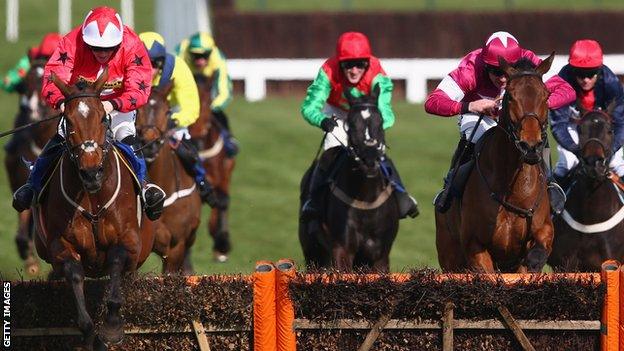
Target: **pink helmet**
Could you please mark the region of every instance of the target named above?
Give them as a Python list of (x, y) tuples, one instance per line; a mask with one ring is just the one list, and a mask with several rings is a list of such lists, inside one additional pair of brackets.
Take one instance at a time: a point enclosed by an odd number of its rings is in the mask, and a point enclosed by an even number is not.
[(519, 45), (518, 41), (514, 36), (507, 32), (503, 31), (499, 31), (492, 34), (487, 40), (482, 50), (481, 56), (484, 62), (489, 65), (497, 67), (499, 66), (498, 57), (500, 56), (510, 63), (515, 63), (522, 55), (522, 49)]
[(576, 41), (571, 47), (570, 52), (569, 62), (571, 66), (579, 68), (594, 68), (602, 66), (603, 62), (603, 53), (600, 44), (594, 40), (585, 39)]
[(100, 47), (113, 47), (118, 45), (121, 43), (123, 36), (123, 26), (121, 18), (114, 9), (105, 6), (95, 8), (88, 13), (82, 25), (82, 37), (85, 43), (91, 46)]

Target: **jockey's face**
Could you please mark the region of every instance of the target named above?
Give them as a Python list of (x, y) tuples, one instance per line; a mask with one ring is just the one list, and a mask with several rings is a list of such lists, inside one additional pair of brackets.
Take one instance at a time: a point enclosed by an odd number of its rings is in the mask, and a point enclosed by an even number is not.
[(191, 53), (192, 60), (193, 64), (197, 70), (203, 70), (208, 64), (208, 60), (211, 52), (206, 52), (204, 53)]
[(575, 75), (576, 82), (583, 91), (590, 91), (594, 88), (598, 78), (598, 71), (586, 70), (578, 70)]
[(152, 67), (152, 80), (160, 73), (164, 65), (164, 59), (156, 58), (158, 59), (150, 60)]
[(110, 48), (96, 47), (90, 46), (91, 51), (93, 54), (95, 58), (98, 63), (103, 64), (107, 63), (111, 58), (113, 54), (117, 47), (108, 47)]
[(505, 88), (508, 79), (504, 72), (497, 67), (486, 67), (486, 69), (488, 76), (492, 83), (497, 89), (501, 90)]
[(347, 79), (351, 84), (357, 84), (362, 78), (368, 67), (368, 60), (350, 60), (346, 61), (339, 62), (343, 73)]

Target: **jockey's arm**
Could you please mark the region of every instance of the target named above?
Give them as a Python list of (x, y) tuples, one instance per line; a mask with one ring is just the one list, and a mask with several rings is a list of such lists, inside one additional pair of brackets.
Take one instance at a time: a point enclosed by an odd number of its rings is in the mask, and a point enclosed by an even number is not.
[[(624, 90), (618, 78), (608, 67), (604, 66), (603, 71), (603, 75), (605, 91), (604, 96), (606, 108), (612, 107), (611, 115), (613, 120), (614, 137), (613, 144), (613, 152), (614, 152), (620, 149), (624, 143)], [(610, 106), (610, 104), (615, 104), (614, 106)]]
[(427, 98), (425, 102), (425, 109), (427, 113), (445, 117), (455, 116), (461, 113), (469, 113), (469, 102), (463, 100), (467, 92), (473, 90), (476, 86), (475, 69), (472, 63), (465, 58), (460, 63), (458, 67), (445, 76), (438, 86)]
[(389, 128), (394, 125), (395, 120), (395, 116), (391, 104), (392, 94), (393, 88), (393, 84), (390, 78), (382, 74), (378, 74), (373, 80), (371, 87), (371, 89), (374, 89), (375, 85), (379, 85), (378, 107), (381, 113), (383, 121), (383, 128), (384, 130)]
[(6, 73), (1, 83), (1, 88), (8, 92), (14, 92), (18, 85), (20, 84), (30, 68), (30, 61), (27, 55), (24, 55), (17, 63), (17, 64)]
[(198, 119), (200, 111), (200, 107), (198, 90), (192, 73), (187, 64), (180, 57), (175, 57), (175, 66), (172, 74), (173, 86), (170, 96), (180, 109), (173, 113), (171, 118), (176, 121), (179, 127), (187, 127), (192, 124)]
[(49, 78), (51, 73), (54, 72), (59, 79), (64, 82), (69, 82), (74, 66), (74, 60), (76, 48), (72, 41), (72, 40), (76, 40), (77, 31), (76, 29), (62, 39), (49, 60), (46, 64), (44, 70), (44, 75), (42, 89), (42, 94), (46, 102), (51, 106), (59, 110), (61, 104), (64, 102), (64, 96)]
[(558, 75), (554, 75), (545, 82), (546, 87), (550, 93), (548, 100), (548, 108), (554, 110), (567, 106), (572, 103), (576, 100), (576, 94), (574, 90), (567, 81), (566, 81)]
[(215, 47), (210, 57), (210, 61), (211, 61), (206, 69), (212, 67), (216, 67), (213, 72), (214, 79), (213, 82), (213, 89), (216, 89), (216, 93), (211, 104), (211, 109), (215, 111), (222, 111), (232, 99), (232, 84), (229, 76), (225, 59), (221, 52)]
[(572, 113), (570, 109), (571, 105), (567, 105), (562, 107), (555, 110), (550, 111), (549, 115), (550, 119), (551, 130), (554, 138), (560, 146), (569, 151), (574, 152), (578, 150), (578, 145), (572, 138), (568, 131), (568, 127)]
[(312, 125), (320, 128), (322, 121), (328, 117), (323, 114), (322, 110), (330, 94), (331, 88), (331, 83), (325, 71), (321, 68), (317, 76), (307, 90), (306, 96), (302, 104), (300, 111), (305, 120)]
[[(151, 91), (152, 69), (146, 49), (142, 42), (137, 38), (135, 43), (131, 52), (126, 52), (124, 59), (126, 69), (123, 78), (123, 91), (120, 96), (110, 100), (115, 110), (122, 112), (129, 112), (137, 109), (147, 103)], [(140, 63), (136, 57), (142, 58)]]

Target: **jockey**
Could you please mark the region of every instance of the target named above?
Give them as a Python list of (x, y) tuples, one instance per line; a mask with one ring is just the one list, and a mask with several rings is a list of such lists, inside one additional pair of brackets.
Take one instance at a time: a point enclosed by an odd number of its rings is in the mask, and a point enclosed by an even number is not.
[[(142, 156), (138, 157), (132, 150), (137, 145), (135, 123), (136, 109), (146, 103), (151, 90), (151, 66), (144, 46), (132, 29), (122, 24), (121, 18), (114, 9), (106, 7), (97, 7), (88, 13), (82, 25), (75, 28), (62, 39), (45, 67), (42, 93), (47, 103), (63, 112), (64, 108), (64, 96), (48, 77), (53, 73), (69, 84), (74, 84), (80, 81), (93, 82), (108, 66), (108, 80), (101, 94), (102, 104), (106, 113), (111, 116), (111, 131), (117, 144), (130, 159), (139, 180), (143, 184), (142, 196), (147, 216), (152, 220), (158, 219), (162, 211), (165, 194), (158, 186), (145, 182), (145, 163)], [(35, 193), (41, 190), (41, 180), (52, 162), (61, 154), (63, 149), (64, 136), (61, 119), (58, 132), (48, 143), (34, 165), (27, 183), (18, 189), (14, 194), (13, 207), (20, 212), (31, 205)]]
[(142, 32), (139, 37), (146, 47), (152, 66), (152, 87), (162, 87), (173, 81), (173, 87), (167, 98), (172, 108), (170, 120), (175, 126), (172, 137), (180, 144), (175, 150), (185, 166), (192, 174), (198, 186), (200, 196), (204, 202), (214, 206), (216, 200), (212, 186), (206, 178), (206, 173), (198, 154), (197, 150), (190, 141), (190, 135), (187, 128), (198, 119), (200, 111), (199, 96), (193, 75), (185, 62), (180, 58), (166, 52), (164, 44), (164, 38), (156, 32)]
[(21, 83), (31, 66), (31, 62), (38, 61), (47, 61), (50, 57), (61, 39), (60, 33), (48, 33), (43, 38), (39, 45), (40, 46), (30, 48), (27, 55), (23, 56), (13, 68), (6, 73), (1, 83), (0, 87), (7, 92), (21, 92)]
[(598, 109), (606, 110), (611, 103), (615, 103), (612, 114), (614, 133), (612, 156), (609, 166), (620, 178), (624, 176), (624, 161), (622, 147), (624, 140), (624, 91), (618, 78), (603, 62), (603, 55), (601, 47), (597, 41), (585, 39), (576, 41), (570, 49), (569, 63), (561, 69), (558, 75), (569, 83), (576, 90), (576, 101), (571, 104), (552, 111), (550, 115), (552, 133), (558, 144), (557, 148), (559, 157), (554, 172), (555, 178), (564, 179), (570, 169), (579, 163), (576, 155), (579, 151), (577, 126), (575, 122), (582, 116), (581, 111), (590, 111)]
[[(312, 175), (307, 200), (302, 207), (301, 217), (303, 221), (308, 221), (318, 216), (318, 209), (323, 188), (329, 182), (335, 163), (336, 156), (343, 145), (347, 145), (348, 139), (344, 127), (349, 106), (343, 94), (343, 89), (350, 89), (354, 96), (369, 95), (375, 86), (379, 87), (378, 107), (382, 115), (384, 131), (394, 124), (395, 116), (390, 104), (393, 84), (381, 66), (379, 59), (372, 55), (369, 40), (364, 34), (357, 32), (345, 32), (338, 38), (335, 55), (325, 61), (313, 83), (308, 87), (307, 95), (301, 107), (301, 113), (306, 121), (328, 133), (324, 141), (323, 152)], [(389, 180), (396, 190), (401, 218), (418, 216), (417, 201), (407, 193), (392, 162), (386, 154), (382, 161), (382, 167), (386, 169)]]
[(213, 79), (211, 109), (213, 115), (221, 126), (223, 127), (221, 132), (224, 142), (226, 153), (229, 157), (235, 156), (239, 150), (238, 142), (232, 135), (228, 119), (224, 111), (225, 107), (228, 105), (232, 98), (232, 83), (228, 73), (225, 57), (220, 50), (215, 44), (214, 39), (207, 33), (199, 32), (188, 38), (183, 40), (176, 48), (177, 55), (183, 59), (191, 69), (194, 74), (200, 74), (209, 79)]
[[(475, 144), (488, 129), (495, 126), (500, 104), (508, 78), (499, 67), (498, 58), (503, 57), (510, 65), (525, 57), (537, 65), (542, 62), (533, 52), (522, 48), (515, 37), (508, 32), (500, 31), (492, 34), (487, 40), (484, 46), (469, 53), (461, 60), (458, 67), (448, 74), (428, 97), (425, 103), (425, 111), (431, 114), (447, 117), (459, 115), (460, 140), (453, 157), (451, 167), (444, 181), (444, 187), (435, 197), (434, 204), (438, 212), (443, 213), (447, 211), (451, 203), (449, 193), (451, 187), (449, 183), (453, 168), (457, 167), (471, 156)], [(574, 100), (574, 92), (570, 85), (561, 78), (556, 75), (546, 81), (546, 87), (550, 93), (548, 100), (548, 107), (553, 110), (567, 105)], [(560, 213), (565, 203), (565, 193), (553, 179), (550, 170), (549, 158), (544, 157), (545, 167), (548, 177), (548, 190), (553, 212)], [(484, 115), (470, 143), (468, 142), (480, 114)], [(549, 155), (549, 147), (546, 146), (544, 154)], [(455, 160), (463, 154), (462, 160)]]
[[(18, 62), (15, 67), (5, 74), (3, 81), (0, 84), (1, 88), (9, 93), (16, 92), (23, 95), (25, 88), (22, 83), (24, 79), (31, 67), (31, 63), (45, 63), (53, 53), (61, 38), (60, 34), (56, 33), (48, 33), (43, 38), (39, 46), (30, 48), (27, 55), (23, 56)], [(14, 128), (20, 127), (24, 125), (28, 122), (29, 117), (27, 113), (29, 110), (29, 100), (21, 95), (19, 105), (19, 110), (15, 119)], [(10, 140), (5, 144), (4, 149), (8, 152), (12, 153), (16, 152), (19, 145), (25, 142), (25, 138), (29, 135), (27, 130), (23, 130), (12, 134)]]

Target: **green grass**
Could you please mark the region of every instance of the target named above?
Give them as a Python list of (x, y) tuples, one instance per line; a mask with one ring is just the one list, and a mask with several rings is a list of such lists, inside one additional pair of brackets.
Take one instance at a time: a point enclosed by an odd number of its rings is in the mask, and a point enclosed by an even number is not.
[(367, 0), (317, 0), (313, 1), (293, 0), (236, 0), (236, 7), (243, 11), (381, 11), (421, 11), (425, 10), (460, 11), (538, 10), (544, 10), (548, 9), (563, 10), (610, 9), (624, 9), (624, 3), (620, 0), (471, 0), (467, 1), (451, 0), (391, 0), (387, 1)]

